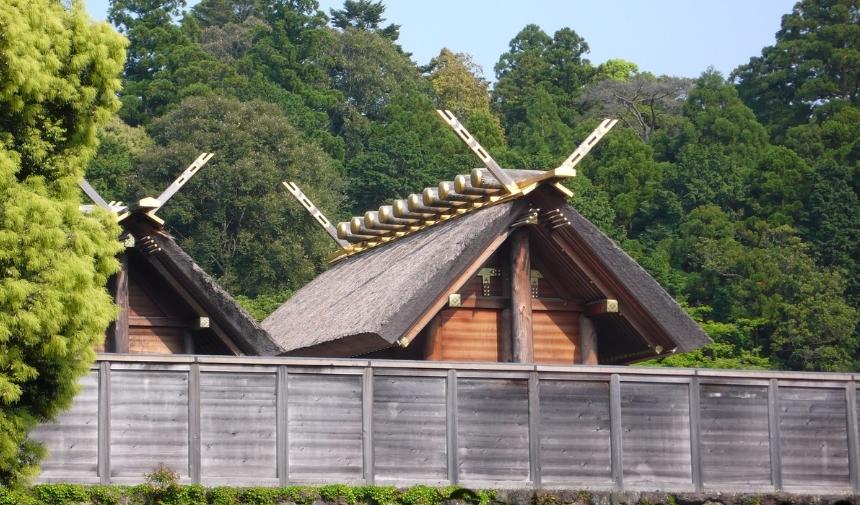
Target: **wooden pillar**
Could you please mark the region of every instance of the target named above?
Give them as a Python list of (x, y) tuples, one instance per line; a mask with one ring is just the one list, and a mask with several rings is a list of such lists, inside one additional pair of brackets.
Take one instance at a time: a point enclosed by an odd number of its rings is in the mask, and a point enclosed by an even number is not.
[(500, 339), (500, 362), (513, 362), (513, 357), (511, 327), (511, 307), (506, 307), (501, 312), (501, 321), (499, 337)]
[(441, 334), (441, 314), (436, 314), (424, 329), (426, 340), (424, 358), (426, 360), (433, 360), (437, 361), (442, 360), (442, 342), (440, 332)]
[(530, 279), (530, 267), (529, 234), (527, 229), (519, 228), (512, 233), (511, 238), (510, 265), (511, 281), (511, 334), (513, 362), (527, 363), (533, 361), (532, 297)]
[(115, 302), (119, 309), (117, 319), (114, 325), (113, 343), (114, 347), (113, 352), (122, 353), (129, 353), (129, 318), (128, 263), (128, 255), (124, 253), (119, 256), (120, 266), (120, 270), (116, 273), (115, 280)]
[(194, 354), (194, 337), (190, 331), (186, 330), (187, 331), (183, 331), (183, 353), (188, 354)]
[(587, 365), (597, 365), (598, 361), (597, 336), (593, 321), (584, 314), (580, 314), (579, 323), (580, 363)]

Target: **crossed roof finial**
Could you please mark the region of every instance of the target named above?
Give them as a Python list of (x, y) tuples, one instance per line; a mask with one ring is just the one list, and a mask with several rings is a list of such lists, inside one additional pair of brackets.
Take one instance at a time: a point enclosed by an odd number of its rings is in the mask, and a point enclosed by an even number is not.
[(331, 257), (336, 260), (390, 242), (447, 220), (484, 207), (517, 198), (532, 191), (540, 184), (549, 184), (570, 196), (570, 191), (559, 183), (562, 179), (576, 176), (576, 166), (619, 120), (606, 118), (573, 152), (560, 166), (546, 171), (510, 170), (502, 168), (449, 110), (437, 110), (438, 114), (483, 163), (485, 167), (473, 169), (469, 175), (458, 175), (451, 181), (443, 181), (435, 188), (425, 188), (421, 194), (414, 194), (369, 212), (333, 226), (293, 182), (282, 182), (292, 195), (306, 208), (337, 244), (340, 249)]
[[(86, 195), (97, 205), (116, 215), (117, 221), (121, 222), (133, 213), (142, 213), (159, 225), (163, 224), (162, 220), (154, 214), (171, 198), (213, 157), (214, 153), (204, 153), (200, 154), (158, 197), (144, 197), (134, 204), (126, 205), (121, 202), (115, 201), (107, 202), (89, 183), (85, 178), (80, 181), (79, 185)], [(82, 205), (81, 209), (86, 212), (92, 211), (92, 205)]]

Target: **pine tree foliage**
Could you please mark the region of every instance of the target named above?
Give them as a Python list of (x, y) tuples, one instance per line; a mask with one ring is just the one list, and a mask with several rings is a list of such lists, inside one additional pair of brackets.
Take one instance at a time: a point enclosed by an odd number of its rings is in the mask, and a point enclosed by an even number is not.
[(10, 0), (0, 4), (0, 127), (0, 484), (17, 484), (34, 475), (42, 450), (25, 436), (36, 424), (49, 420), (69, 404), (77, 390), (77, 379), (87, 371), (94, 358), (93, 346), (102, 341), (106, 327), (116, 312), (105, 286), (116, 265), (118, 227), (106, 213), (98, 212), (91, 216), (80, 213), (77, 183), (96, 148), (96, 132), (117, 109), (118, 76), (124, 61), (125, 41), (104, 23), (93, 24), (78, 1), (67, 7), (55, 0)]

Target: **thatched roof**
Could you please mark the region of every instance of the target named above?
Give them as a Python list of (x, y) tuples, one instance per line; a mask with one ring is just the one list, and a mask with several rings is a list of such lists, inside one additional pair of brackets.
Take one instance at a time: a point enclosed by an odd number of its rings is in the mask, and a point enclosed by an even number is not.
[[(447, 292), (458, 287), (451, 284), (475, 272), (464, 272), (468, 268), (476, 269), (475, 261), (490, 247), (498, 247), (511, 226), (531, 204), (557, 206), (568, 220), (563, 226), (554, 226), (551, 232), (538, 224), (540, 240), (546, 242), (545, 249), (555, 256), (553, 263), (571, 271), (577, 270), (573, 260), (560, 251), (567, 245), (591, 262), (594, 272), (589, 274), (578, 271), (571, 278), (570, 284), (586, 285), (588, 297), (602, 295), (588, 280), (588, 275), (600, 275), (626, 307), (634, 307), (603, 323), (623, 344), (624, 349), (611, 350), (607, 360), (633, 351), (654, 353), (653, 349), (688, 351), (709, 343), (709, 339), (676, 302), (647, 272), (600, 230), (567, 204), (554, 188), (546, 187), (527, 196), (472, 211), (461, 216), (349, 257), (333, 266), (304, 287), (261, 323), (278, 346), (288, 353), (305, 355), (354, 356), (368, 353), (394, 345)], [(533, 176), (535, 172), (518, 171), (517, 178)], [(639, 335), (641, 328), (647, 328), (649, 335)]]
[(261, 323), (276, 344), (287, 352), (302, 349), (305, 355), (349, 356), (367, 353), (393, 345), (420, 316), (440, 293), (497, 238), (504, 234), (525, 203), (518, 201), (496, 205), (446, 222), (385, 245), (342, 260), (310, 282)]

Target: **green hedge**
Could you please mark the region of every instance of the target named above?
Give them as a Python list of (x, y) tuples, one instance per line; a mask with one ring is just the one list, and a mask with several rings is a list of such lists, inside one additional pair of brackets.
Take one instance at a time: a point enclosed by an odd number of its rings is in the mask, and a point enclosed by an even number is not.
[(88, 486), (72, 484), (45, 484), (18, 490), (0, 487), (0, 505), (242, 505), (280, 505), (285, 504), (310, 505), (319, 500), (332, 504), (345, 505), (363, 504), (372, 505), (439, 505), (448, 500), (457, 500), (474, 505), (488, 505), (494, 496), (493, 491), (473, 491), (462, 488), (417, 486), (402, 490), (393, 487), (329, 485), (317, 487), (294, 486), (278, 488), (253, 487), (249, 488), (223, 487), (208, 488), (198, 485), (180, 485), (174, 482), (160, 483), (151, 481), (137, 486)]

